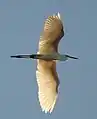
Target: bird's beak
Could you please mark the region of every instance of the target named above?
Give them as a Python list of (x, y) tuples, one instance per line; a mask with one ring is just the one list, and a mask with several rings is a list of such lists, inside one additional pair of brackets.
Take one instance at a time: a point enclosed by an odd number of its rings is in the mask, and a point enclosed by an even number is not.
[(76, 59), (80, 59), (79, 58), (68, 55), (64, 55), (68, 58)]

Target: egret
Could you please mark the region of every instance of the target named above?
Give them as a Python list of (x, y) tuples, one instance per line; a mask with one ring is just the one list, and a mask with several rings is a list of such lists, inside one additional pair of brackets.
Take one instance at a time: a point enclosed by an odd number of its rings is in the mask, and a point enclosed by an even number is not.
[(65, 54), (60, 54), (58, 51), (58, 46), (59, 42), (62, 38), (64, 36), (64, 32), (65, 32), (61, 18), (61, 17), (60, 13), (58, 13), (51, 16), (47, 16), (49, 17), (45, 20), (44, 25), (42, 32), (40, 36), (38, 52), (36, 54), (26, 55), (20, 55), (10, 56), (13, 58), (24, 58), (33, 59), (37, 59), (37, 63), (36, 76), (38, 87), (38, 97), (41, 108), (45, 113), (51, 113), (53, 110), (55, 106), (58, 95), (58, 87), (60, 82), (59, 81), (58, 75), (56, 69), (56, 61), (65, 61), (69, 59), (70, 58), (74, 59), (78, 59), (78, 58)]

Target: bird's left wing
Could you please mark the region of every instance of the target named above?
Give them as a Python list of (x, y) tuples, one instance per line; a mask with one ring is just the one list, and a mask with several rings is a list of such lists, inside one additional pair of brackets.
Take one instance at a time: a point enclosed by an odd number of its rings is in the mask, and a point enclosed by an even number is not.
[(46, 112), (44, 113), (50, 112), (50, 114), (53, 110), (57, 99), (58, 92), (58, 88), (59, 82), (56, 70), (56, 65), (55, 61), (49, 61), (49, 62), (41, 60), (38, 60), (37, 67), (36, 75), (37, 79), (38, 89), (38, 96), (40, 105), (42, 109), (42, 111)]

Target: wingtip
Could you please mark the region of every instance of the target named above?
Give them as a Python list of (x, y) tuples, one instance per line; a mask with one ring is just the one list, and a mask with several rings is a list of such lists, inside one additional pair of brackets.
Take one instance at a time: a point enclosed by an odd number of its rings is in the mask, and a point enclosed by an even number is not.
[(61, 18), (61, 16), (59, 12), (58, 11), (57, 15), (60, 20)]

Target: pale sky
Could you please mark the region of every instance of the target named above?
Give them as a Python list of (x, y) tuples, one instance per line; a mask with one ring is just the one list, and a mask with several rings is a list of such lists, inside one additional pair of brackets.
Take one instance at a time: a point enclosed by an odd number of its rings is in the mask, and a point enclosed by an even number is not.
[[(50, 119), (93, 119), (97, 119), (97, 1), (95, 0), (36, 0), (0, 0), (0, 55), (1, 53), (0, 62), (0, 119)], [(37, 95), (37, 88), (35, 71), (36, 71), (36, 60), (12, 59), (11, 60), (10, 55), (35, 53), (37, 52), (39, 37), (41, 32), (42, 32), (44, 20), (48, 16), (58, 12), (62, 13), (61, 14), (62, 18), (66, 32), (59, 45), (59, 53), (69, 54), (80, 58), (80, 60), (69, 60), (65, 62), (58, 62), (57, 69), (60, 81), (59, 96), (54, 110), (52, 114), (44, 114), (41, 110), (38, 100)]]

